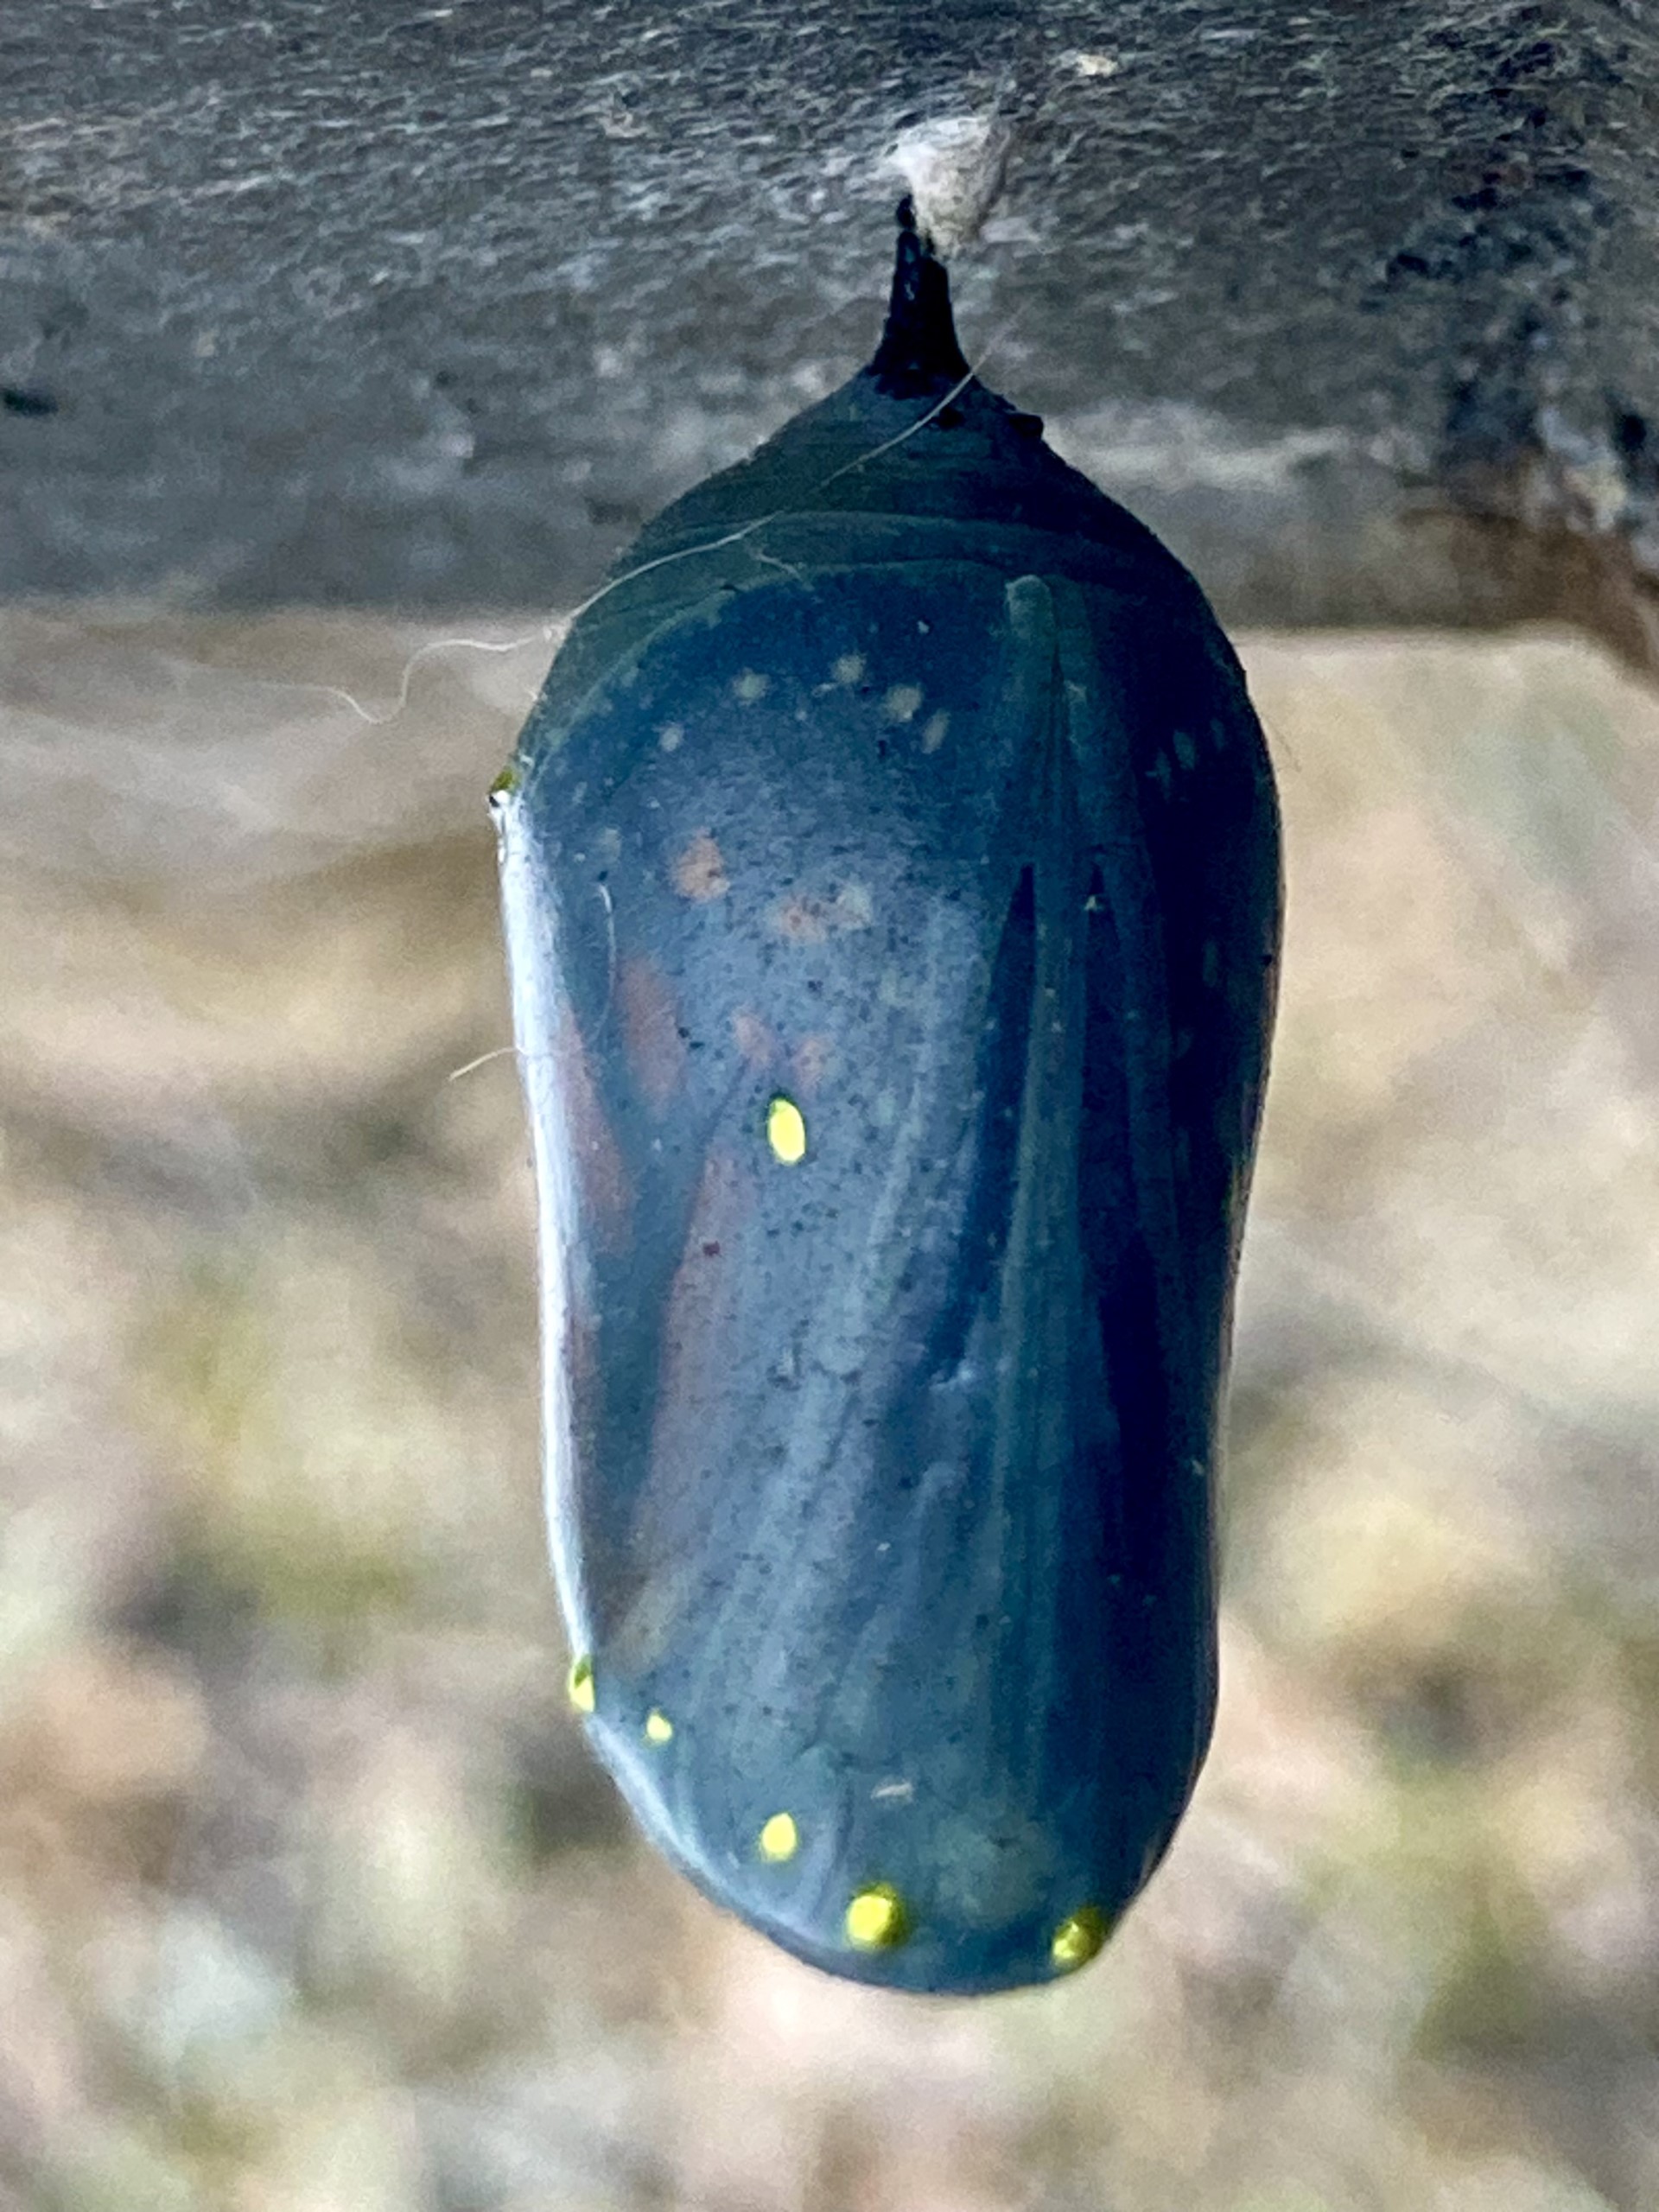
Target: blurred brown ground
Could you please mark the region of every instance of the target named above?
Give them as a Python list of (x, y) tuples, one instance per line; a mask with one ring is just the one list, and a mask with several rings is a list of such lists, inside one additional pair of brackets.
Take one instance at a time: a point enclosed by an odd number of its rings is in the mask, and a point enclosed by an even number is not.
[(1224, 1708), (1215, 1753), (1173, 1857), (1103, 1961), (1064, 1988), (973, 2004), (890, 1999), (820, 1979), (704, 1907), (636, 1842), (569, 1722), (539, 1524), (530, 1189), (515, 1074), (508, 1028), (483, 796), (549, 657), (537, 626), (187, 620), (137, 609), (9, 613), (0, 640), (0, 2206), (50, 2212), (1654, 2212), (1659, 2180), (1659, 702), (1567, 639), (1247, 641), (1287, 816), (1291, 911), (1282, 1029), (1241, 1302), (1230, 1470)]

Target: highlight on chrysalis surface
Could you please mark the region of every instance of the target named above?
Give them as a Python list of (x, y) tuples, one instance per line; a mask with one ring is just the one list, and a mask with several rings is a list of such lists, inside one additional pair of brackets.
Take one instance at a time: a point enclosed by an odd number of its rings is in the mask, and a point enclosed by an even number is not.
[(647, 1833), (708, 1896), (821, 1969), (913, 1992), (982, 1992), (1067, 1979), (1096, 1955), (1167, 1849), (1207, 1749), (1216, 1688), (1213, 1491), (1238, 1251), (1265, 1076), (1279, 933), (1279, 842), (1272, 774), (1236, 660), (1194, 580), (1147, 529), (1052, 454), (1038, 423), (979, 383), (957, 343), (944, 269), (904, 205), (887, 326), (866, 369), (653, 521), (572, 627), (496, 792), (509, 964), (540, 1198), (548, 1526), (571, 1649), (569, 1701)]

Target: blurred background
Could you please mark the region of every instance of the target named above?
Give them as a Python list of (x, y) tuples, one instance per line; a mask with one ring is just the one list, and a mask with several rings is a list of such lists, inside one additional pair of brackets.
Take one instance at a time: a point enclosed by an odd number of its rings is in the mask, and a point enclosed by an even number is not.
[(0, 609), (0, 2206), (49, 2212), (1649, 2212), (1659, 2201), (1659, 699), (1571, 637), (1246, 636), (1242, 644), (1281, 779), (1290, 893), (1283, 1017), (1241, 1299), (1228, 1482), (1224, 1699), (1215, 1751), (1172, 1857), (1100, 1962), (1063, 1987), (984, 2001), (916, 2001), (835, 1984), (715, 1914), (638, 1842), (572, 1724), (540, 1527), (531, 1200), (483, 803), (555, 642), (539, 620), (445, 626), (324, 615), (187, 616), (107, 604)]

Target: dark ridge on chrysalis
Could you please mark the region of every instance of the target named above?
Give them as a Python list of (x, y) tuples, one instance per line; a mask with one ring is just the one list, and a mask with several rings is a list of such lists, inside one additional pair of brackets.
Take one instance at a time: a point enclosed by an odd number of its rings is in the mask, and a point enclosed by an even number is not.
[(899, 235), (888, 310), (881, 340), (866, 372), (887, 395), (897, 397), (936, 397), (971, 378), (970, 367), (962, 353), (955, 330), (947, 271), (918, 227), (912, 200), (907, 194), (896, 209)]

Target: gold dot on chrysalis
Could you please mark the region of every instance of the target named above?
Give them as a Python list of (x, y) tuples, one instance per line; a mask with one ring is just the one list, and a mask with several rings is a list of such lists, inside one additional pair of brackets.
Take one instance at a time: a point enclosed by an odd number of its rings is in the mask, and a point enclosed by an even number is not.
[(758, 1840), (758, 1847), (760, 1856), (770, 1863), (781, 1864), (791, 1859), (798, 1847), (798, 1830), (793, 1817), (785, 1811), (772, 1815), (761, 1827)]
[(1084, 1905), (1061, 1923), (1051, 1942), (1051, 1961), (1058, 1972), (1071, 1972), (1094, 1958), (1103, 1946), (1109, 1930), (1104, 1915), (1093, 1905)]
[(672, 1740), (675, 1732), (672, 1722), (658, 1709), (653, 1708), (647, 1715), (644, 1726), (645, 1738), (651, 1744), (658, 1747)]
[(770, 1100), (766, 1108), (766, 1128), (767, 1141), (775, 1158), (782, 1164), (793, 1166), (804, 1158), (807, 1148), (807, 1135), (804, 1116), (792, 1100), (779, 1093)]
[(848, 1905), (844, 1923), (849, 1941), (857, 1948), (870, 1950), (894, 1948), (904, 1942), (909, 1931), (908, 1916), (901, 1897), (890, 1885), (876, 1884), (857, 1892)]
[(567, 1679), (567, 1692), (570, 1704), (582, 1713), (590, 1714), (595, 1710), (595, 1692), (594, 1662), (591, 1655), (582, 1654), (572, 1662)]

